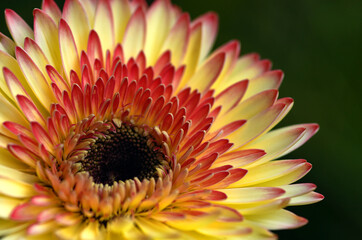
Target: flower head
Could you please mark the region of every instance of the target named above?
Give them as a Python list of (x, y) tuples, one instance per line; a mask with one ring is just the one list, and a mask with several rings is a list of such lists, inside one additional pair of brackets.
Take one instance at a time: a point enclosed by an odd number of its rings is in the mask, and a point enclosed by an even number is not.
[(0, 186), (0, 235), (21, 239), (145, 239), (173, 238), (190, 239), (222, 239), (226, 238), (271, 239), (277, 238), (270, 230), (293, 228), (304, 225), (307, 221), (283, 208), (287, 206), (309, 204), (320, 200), (324, 197), (314, 192), (315, 184), (293, 183), (310, 171), (311, 165), (304, 160), (275, 160), (302, 145), (319, 129), (317, 124), (304, 124), (271, 130), (291, 109), (294, 100), (287, 98), (278, 99), (278, 89), (283, 77), (281, 70), (270, 70), (272, 64), (267, 60), (260, 60), (258, 54), (250, 54), (239, 57), (240, 46), (238, 41), (232, 41), (210, 53), (217, 31), (217, 14), (208, 13), (191, 22), (189, 15), (166, 0), (157, 0), (150, 7), (142, 0), (66, 0), (62, 13), (53, 0), (43, 0), (42, 9), (34, 9), (34, 31), (13, 10), (6, 10), (6, 20), (14, 42), (2, 34), (0, 42), (0, 63), (3, 71), (0, 77), (0, 117)]

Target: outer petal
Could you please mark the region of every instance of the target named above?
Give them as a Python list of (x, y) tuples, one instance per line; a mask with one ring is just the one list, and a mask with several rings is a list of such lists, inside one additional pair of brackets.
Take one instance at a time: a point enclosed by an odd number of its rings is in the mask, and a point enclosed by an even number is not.
[(171, 58), (171, 63), (175, 65), (176, 66), (178, 66), (182, 60), (185, 54), (188, 44), (190, 32), (190, 18), (188, 14), (182, 14), (176, 23), (171, 30), (170, 33), (165, 41), (161, 52), (168, 50), (172, 53)]
[[(290, 174), (296, 179), (300, 178), (300, 174), (305, 174), (310, 168), (310, 164), (303, 160), (281, 160), (279, 161), (272, 161), (250, 169), (246, 167), (248, 170), (248, 174), (243, 178), (237, 182), (231, 185), (230, 187), (237, 187), (254, 186), (259, 184), (259, 186), (274, 186), (285, 185), (283, 184), (277, 184), (275, 185), (268, 184), (264, 183), (288, 176), (287, 178), (290, 179)], [(288, 182), (284, 184), (290, 184)]]
[(192, 26), (193, 27), (201, 23), (202, 27), (202, 41), (200, 55), (200, 60), (203, 60), (208, 54), (216, 38), (218, 29), (218, 18), (217, 14), (213, 12), (209, 12), (199, 17), (193, 21)]
[(23, 47), (24, 45), (24, 39), (28, 37), (33, 39), (34, 35), (33, 31), (25, 21), (17, 14), (12, 10), (6, 8), (5, 12), (5, 16), (7, 25), (10, 32), (13, 38), (17, 45)]
[(270, 132), (266, 134), (250, 144), (248, 144), (248, 147), (253, 148), (262, 148), (268, 153), (263, 158), (258, 161), (255, 165), (264, 163), (264, 162), (281, 157), (301, 146), (317, 132), (319, 128), (317, 124), (301, 124), (278, 129)]
[(4, 52), (10, 54), (8, 55), (14, 56), (15, 52), (15, 44), (11, 39), (4, 35), (5, 34), (0, 33), (0, 50)]
[(197, 89), (202, 93), (205, 91), (209, 90), (210, 87), (217, 78), (223, 68), (225, 59), (225, 54), (223, 53), (219, 53), (207, 61), (197, 70), (189, 81), (188, 83), (193, 89)]
[(42, 10), (50, 16), (56, 24), (58, 24), (61, 17), (61, 12), (58, 6), (54, 1), (55, 0), (43, 0), (42, 6)]
[(61, 60), (59, 48), (58, 33), (58, 28), (57, 23), (54, 22), (51, 17), (41, 10), (37, 9), (34, 12), (34, 34), (35, 40), (42, 50), (47, 58), (55, 68), (59, 71), (61, 70)]
[(149, 64), (153, 65), (157, 59), (162, 46), (171, 28), (169, 20), (170, 9), (170, 5), (169, 0), (158, 0), (153, 4), (147, 12), (147, 29), (145, 45), (144, 49), (146, 57)]
[(223, 204), (247, 204), (251, 203), (260, 202), (276, 198), (284, 194), (285, 192), (284, 190), (280, 188), (270, 187), (250, 187), (248, 188), (231, 188), (227, 189), (219, 190), (227, 195), (227, 199), (221, 202)]
[[(6, 121), (11, 121), (20, 124), (27, 127), (28, 123), (27, 121), (24, 117), (19, 111), (16, 107), (9, 103), (7, 99), (6, 99), (2, 96), (0, 96), (0, 105), (2, 106), (0, 109), (0, 122), (2, 123)], [(9, 134), (9, 132), (1, 123), (0, 128), (0, 132), (5, 135), (14, 136), (11, 134)]]
[(33, 61), (25, 51), (20, 48), (16, 48), (16, 54), (18, 62), (22, 70), (28, 81), (28, 82), (34, 93), (36, 93), (38, 98), (44, 107), (47, 108), (49, 107), (51, 103), (55, 102), (55, 99), (49, 86), (46, 79), (39, 69), (35, 64)]
[(82, 50), (86, 50), (87, 45), (87, 41), (90, 29), (90, 25), (89, 20), (83, 7), (79, 0), (66, 0), (63, 10), (63, 18), (65, 19), (69, 26), (74, 36), (74, 40), (78, 51), (79, 56)]
[(194, 25), (191, 30), (189, 42), (183, 62), (187, 67), (186, 70), (178, 87), (178, 90), (181, 90), (186, 84), (190, 78), (194, 73), (197, 67), (200, 55), (201, 48), (202, 34), (202, 27), (201, 23)]
[(128, 4), (128, 0), (110, 0), (110, 3), (113, 16), (114, 26), (114, 32), (115, 36), (114, 36), (116, 44), (117, 43), (121, 43), (126, 29), (127, 24), (131, 15), (130, 9)]
[(73, 70), (80, 75), (80, 65), (79, 61), (77, 45), (75, 41), (72, 33), (67, 23), (63, 20), (61, 20), (59, 26), (59, 36), (60, 50), (62, 58), (64, 71), (65, 75), (69, 82), (70, 82), (70, 71)]
[(21, 204), (22, 200), (11, 198), (13, 197), (0, 196), (0, 217), (6, 219), (8, 219), (12, 211), (17, 205)]
[(258, 77), (255, 78), (251, 81), (245, 96), (247, 98), (266, 90), (273, 89), (278, 89), (281, 83), (284, 76), (283, 72), (280, 70), (272, 70), (274, 71), (269, 71), (264, 73)]
[(101, 44), (105, 54), (107, 50), (113, 51), (115, 44), (115, 36), (114, 27), (113, 22), (114, 24), (113, 16), (111, 8), (109, 1), (104, 0), (100, 0), (98, 3), (96, 10), (94, 26), (94, 30), (97, 32), (100, 37)]
[(0, 189), (0, 193), (5, 195), (8, 196), (16, 198), (25, 198), (33, 196), (36, 194), (35, 190), (34, 190), (32, 185), (25, 183), (6, 178), (0, 176), (0, 185), (2, 186)]
[(286, 210), (282, 209), (280, 210), (274, 211), (269, 213), (265, 213), (258, 215), (248, 216), (248, 220), (252, 221), (266, 228), (271, 230), (288, 229), (300, 227), (304, 225), (308, 222), (305, 218), (300, 217)]
[(142, 9), (143, 8), (138, 8), (134, 13), (128, 23), (123, 40), (122, 44), (123, 46), (124, 54), (126, 61), (131, 57), (136, 57), (140, 50), (143, 49), (145, 43), (146, 31), (146, 22), (144, 13)]

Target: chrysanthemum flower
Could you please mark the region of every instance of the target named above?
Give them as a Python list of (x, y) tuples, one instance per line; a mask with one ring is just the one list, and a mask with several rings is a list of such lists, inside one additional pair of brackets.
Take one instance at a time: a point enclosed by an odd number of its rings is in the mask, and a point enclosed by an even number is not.
[(303, 225), (308, 221), (283, 208), (290, 206), (314, 203), (324, 198), (313, 191), (316, 185), (307, 183), (292, 184), (310, 171), (311, 165), (304, 160), (275, 160), (302, 145), (319, 129), (317, 124), (304, 124), (271, 130), (291, 109), (294, 100), (287, 98), (278, 99), (278, 89), (283, 77), (281, 70), (270, 70), (272, 64), (267, 60), (260, 60), (258, 54), (249, 54), (239, 58), (240, 43), (233, 40), (209, 54), (217, 32), (218, 19), (214, 13), (208, 13), (191, 22), (189, 15), (165, 0), (156, 1), (149, 7), (144, 1), (110, 0), (66, 0), (62, 13), (52, 0), (44, 0), (42, 9), (34, 9), (34, 28), (29, 27), (13, 10), (5, 10), (6, 19), (13, 41), (1, 34), (0, 45), (0, 63), (2, 71), (0, 78), (0, 156), (0, 235), (5, 239), (186, 239), (275, 239), (276, 235), (269, 230), (295, 228)]

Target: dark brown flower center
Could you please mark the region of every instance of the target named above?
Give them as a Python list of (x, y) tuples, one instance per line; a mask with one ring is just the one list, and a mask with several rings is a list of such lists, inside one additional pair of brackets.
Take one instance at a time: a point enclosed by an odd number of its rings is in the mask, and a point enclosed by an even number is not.
[(113, 131), (106, 132), (103, 137), (98, 138), (91, 146), (85, 158), (81, 161), (82, 167), (82, 171), (86, 171), (92, 176), (95, 183), (113, 185), (114, 182), (123, 181), (137, 177), (139, 180), (148, 179), (154, 177), (158, 177), (157, 169), (161, 166), (165, 156), (161, 151), (150, 134), (142, 129), (129, 124), (122, 124), (121, 126)]

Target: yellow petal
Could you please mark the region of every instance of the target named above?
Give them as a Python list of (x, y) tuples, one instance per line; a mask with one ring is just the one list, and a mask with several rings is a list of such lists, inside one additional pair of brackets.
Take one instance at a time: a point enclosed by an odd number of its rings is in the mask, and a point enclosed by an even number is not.
[(208, 54), (213, 45), (217, 35), (218, 27), (218, 17), (216, 13), (210, 12), (199, 17), (193, 21), (192, 25), (193, 27), (199, 24), (203, 25), (202, 26), (202, 41), (200, 55), (200, 61), (202, 61)]
[(259, 202), (268, 200), (276, 198), (284, 194), (285, 192), (284, 190), (280, 188), (270, 187), (250, 187), (246, 188), (235, 188), (225, 189), (219, 190), (227, 195), (227, 199), (222, 201), (221, 203), (224, 204), (243, 204)]
[(161, 52), (165, 51), (170, 50), (171, 54), (171, 63), (176, 66), (179, 66), (185, 54), (189, 39), (190, 31), (189, 27), (190, 23), (190, 18), (188, 14), (183, 14), (172, 28), (162, 48)]
[(312, 204), (320, 201), (324, 199), (324, 196), (318, 193), (314, 192), (310, 192), (310, 193), (300, 196), (291, 199), (289, 206), (297, 206), (301, 205)]
[(160, 53), (161, 48), (170, 30), (170, 26), (169, 17), (170, 10), (169, 1), (163, 0), (159, 0), (154, 3), (147, 12), (147, 28), (145, 46), (144, 50), (147, 60), (150, 65), (153, 65), (156, 61)]
[(142, 230), (144, 234), (152, 238), (176, 238), (178, 235), (178, 231), (174, 229), (169, 227), (163, 223), (150, 219), (140, 217), (135, 219), (135, 221), (138, 227)]
[(70, 78), (70, 71), (73, 70), (80, 76), (80, 67), (78, 51), (79, 51), (71, 30), (68, 25), (65, 21), (61, 20), (59, 26), (59, 32), (60, 50), (62, 58), (63, 63), (64, 73), (67, 79), (69, 80)]
[(0, 165), (0, 177), (3, 177), (14, 180), (15, 181), (20, 181), (28, 184), (32, 184), (38, 181), (39, 181), (37, 177), (36, 176), (24, 173), (11, 168)]
[(15, 44), (11, 39), (4, 35), (5, 34), (0, 33), (0, 50), (12, 56), (16, 55), (15, 54)]
[(112, 232), (119, 233), (126, 232), (132, 228), (134, 224), (133, 220), (127, 217), (119, 217), (114, 220), (112, 220), (109, 224), (109, 228)]
[(219, 75), (222, 69), (223, 69), (225, 58), (225, 53), (219, 53), (209, 59), (200, 66), (188, 82), (188, 85), (202, 93), (208, 90)]
[[(19, 111), (19, 110), (9, 103), (7, 99), (0, 95), (0, 105), (2, 106), (0, 109), (0, 122), (11, 121), (20, 124), (24, 126), (28, 126), (29, 125), (27, 121), (24, 117)], [(0, 127), (0, 132), (6, 135), (12, 136), (14, 134), (10, 134), (9, 130), (6, 129), (2, 123)]]
[(116, 44), (117, 43), (121, 43), (126, 29), (126, 27), (131, 15), (130, 9), (127, 0), (111, 0), (110, 3), (113, 16), (114, 26), (114, 32), (115, 36), (114, 36)]
[(127, 62), (130, 57), (134, 57), (135, 58), (142, 49), (143, 49), (145, 41), (146, 33), (146, 22), (144, 13), (142, 9), (143, 8), (138, 8), (133, 14), (130, 19), (127, 26), (122, 43), (124, 52), (125, 59)]
[(243, 101), (226, 113), (218, 118), (216, 120), (212, 127), (212, 130), (216, 130), (224, 125), (238, 120), (245, 119), (247, 120), (251, 118), (273, 105), (277, 98), (278, 94), (278, 90), (269, 90), (258, 94), (254, 96)]
[(185, 72), (180, 83), (177, 90), (181, 90), (185, 85), (188, 81), (189, 79), (194, 73), (197, 67), (201, 49), (202, 29), (202, 28), (201, 24), (196, 24), (191, 30), (189, 42), (184, 59), (183, 64), (187, 66), (185, 70)]
[(11, 213), (15, 207), (23, 202), (23, 200), (11, 198), (11, 197), (4, 196), (0, 195), (0, 217), (8, 219)]
[[(37, 8), (34, 12), (34, 25), (35, 33), (34, 31), (35, 42), (38, 44), (48, 60), (49, 60), (52, 66), (54, 66), (59, 72), (61, 69), (61, 63), (62, 65), (59, 48), (58, 29), (57, 25), (47, 14)], [(37, 65), (40, 67), (44, 67), (40, 70), (45, 71), (45, 67)]]
[[(250, 119), (240, 128), (229, 135), (230, 142), (234, 142), (236, 147), (242, 146), (263, 134), (263, 133), (267, 131), (276, 124), (278, 117), (283, 111), (285, 108), (285, 104), (277, 104), (262, 112)], [(240, 147), (238, 150), (242, 149)]]
[[(272, 161), (258, 166), (251, 169), (245, 167), (248, 171), (247, 175), (237, 182), (232, 184), (230, 187), (241, 187), (255, 185), (259, 184), (265, 186), (265, 185), (261, 183), (270, 181), (284, 176), (290, 174), (298, 169), (303, 167), (307, 164), (305, 160), (280, 160), (278, 161)], [(279, 185), (274, 185), (277, 186)]]
[(24, 198), (34, 196), (36, 193), (32, 185), (24, 183), (23, 183), (6, 178), (0, 176), (0, 186), (2, 186), (0, 189), (0, 193), (5, 195), (8, 196), (18, 198)]
[(305, 219), (296, 215), (295, 214), (283, 209), (279, 210), (273, 211), (269, 213), (264, 213), (256, 215), (250, 215), (247, 219), (256, 223), (266, 228), (271, 230), (288, 229), (300, 227), (306, 224), (308, 221)]
[(28, 168), (27, 167), (27, 165), (26, 165), (15, 158), (6, 148), (0, 147), (0, 165), (10, 168), (19, 170)]
[(63, 18), (65, 19), (69, 26), (74, 36), (74, 40), (76, 45), (76, 49), (78, 50), (78, 54), (80, 55), (81, 51), (87, 49), (87, 43), (88, 37), (90, 30), (90, 23), (85, 11), (85, 10), (81, 3), (77, 0), (70, 0), (65, 2), (63, 10)]
[(282, 71), (278, 70), (273, 70), (275, 71), (269, 71), (265, 73), (258, 77), (251, 80), (247, 91), (245, 95), (246, 98), (250, 97), (263, 91), (271, 89), (278, 89), (280, 85), (284, 75)]
[(37, 97), (44, 107), (48, 109), (51, 103), (55, 102), (55, 99), (51, 89), (50, 88), (45, 77), (26, 52), (20, 48), (16, 48), (16, 53), (17, 59), (22, 71), (34, 93), (36, 93)]
[(34, 38), (34, 34), (33, 31), (25, 21), (17, 14), (12, 10), (6, 8), (5, 12), (5, 16), (7, 25), (10, 32), (14, 40), (18, 46), (23, 47), (25, 38), (29, 37), (30, 38)]
[[(113, 22), (113, 17), (111, 7), (109, 3), (109, 1), (99, 1), (96, 10), (95, 18), (94, 23), (94, 29), (97, 33), (100, 38), (102, 48), (105, 54), (107, 50), (113, 51), (115, 44), (115, 36)], [(119, 16), (115, 16), (116, 18)]]

